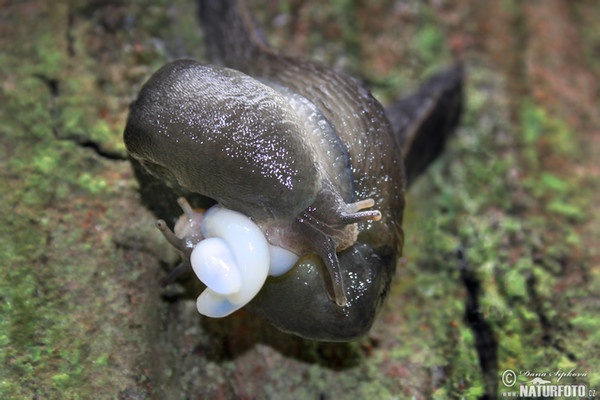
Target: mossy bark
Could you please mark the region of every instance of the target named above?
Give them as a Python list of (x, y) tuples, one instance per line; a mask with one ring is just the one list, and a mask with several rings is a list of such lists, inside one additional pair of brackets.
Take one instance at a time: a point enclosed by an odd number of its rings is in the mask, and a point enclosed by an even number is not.
[(202, 46), (193, 1), (141, 1), (129, 4), (27, 1), (6, 4), (0, 17), (0, 171), (1, 177), (0, 278), (0, 398), (331, 398), (405, 398), (494, 398), (517, 388), (504, 386), (501, 375), (510, 368), (522, 384), (533, 379), (526, 373), (575, 372), (584, 376), (544, 377), (554, 383), (582, 384), (591, 390), (600, 389), (599, 353), (600, 217), (594, 206), (599, 203), (597, 85), (600, 9), (592, 2), (549, 1), (542, 3), (470, 1), (459, 4), (373, 1), (368, 4), (340, 2), (316, 6), (300, 2), (250, 2), (273, 45), (343, 68), (362, 78), (385, 103), (408, 91), (423, 77), (459, 57), (468, 67), (467, 107), (461, 126), (444, 155), (410, 190), (406, 215), (406, 248), (385, 307), (369, 337), (351, 344), (321, 344), (289, 337), (244, 312), (220, 321), (202, 319), (194, 310), (194, 289), (176, 286), (166, 293), (157, 284), (177, 257), (153, 227), (153, 216), (140, 204), (135, 182), (121, 142), (128, 106), (144, 80), (166, 60), (183, 56), (203, 59)]

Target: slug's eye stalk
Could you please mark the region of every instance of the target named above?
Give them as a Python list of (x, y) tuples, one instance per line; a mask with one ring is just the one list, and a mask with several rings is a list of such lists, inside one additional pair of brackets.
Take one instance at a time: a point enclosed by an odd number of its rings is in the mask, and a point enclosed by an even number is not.
[(174, 234), (178, 237), (184, 239), (185, 251), (190, 250), (204, 238), (202, 232), (201, 224), (206, 211), (203, 209), (194, 210), (185, 198), (179, 197), (177, 201), (184, 213), (184, 214), (179, 217), (174, 228)]
[(360, 211), (373, 207), (375, 204), (374, 200), (370, 198), (353, 203), (347, 205), (348, 209), (340, 213), (340, 217), (341, 221), (348, 224), (355, 223), (363, 221), (380, 221), (382, 216), (380, 211), (376, 210)]
[[(362, 210), (373, 207), (375, 203), (374, 200), (370, 198), (353, 203), (347, 204), (345, 209), (340, 211), (339, 216), (341, 222), (347, 224), (351, 224), (356, 231), (355, 241), (358, 234), (358, 229), (355, 223), (366, 221), (380, 221), (382, 216), (380, 210), (374, 210), (360, 211)], [(337, 246), (328, 250), (329, 257), (326, 260), (326, 264), (333, 281), (333, 293), (335, 302), (341, 307), (345, 306), (347, 302), (343, 281), (341, 278), (339, 260), (336, 253), (338, 249)], [(328, 240), (327, 244), (333, 244), (333, 240)]]

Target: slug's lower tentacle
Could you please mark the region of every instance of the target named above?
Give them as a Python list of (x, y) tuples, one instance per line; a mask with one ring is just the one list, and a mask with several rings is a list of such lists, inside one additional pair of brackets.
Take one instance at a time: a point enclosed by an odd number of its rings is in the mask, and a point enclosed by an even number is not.
[(169, 272), (167, 276), (160, 279), (160, 284), (163, 288), (173, 283), (189, 268), (189, 264), (182, 261), (174, 268)]
[(181, 253), (181, 263), (170, 272), (165, 278), (161, 279), (161, 285), (166, 286), (172, 283), (190, 267), (190, 256), (195, 245), (203, 239), (200, 226), (204, 213), (203, 209), (194, 210), (185, 198), (179, 197), (177, 201), (184, 213), (178, 219), (172, 232), (164, 220), (160, 219), (156, 222), (156, 226), (168, 242)]
[(165, 221), (160, 219), (156, 222), (156, 226), (160, 231), (168, 242), (179, 251), (183, 252), (186, 250), (185, 241), (183, 238), (177, 237), (169, 227)]
[(319, 254), (323, 259), (331, 280), (331, 287), (327, 286), (330, 297), (338, 306), (343, 307), (347, 304), (346, 290), (342, 279), (339, 262), (335, 249), (335, 242), (330, 236), (324, 236), (318, 249)]
[(204, 238), (200, 228), (205, 211), (202, 209), (194, 210), (185, 198), (181, 197), (177, 201), (184, 212), (178, 219), (172, 232), (169, 228), (167, 224), (164, 220), (160, 219), (156, 222), (156, 226), (171, 245), (181, 252), (183, 260), (189, 260), (193, 247)]
[(366, 199), (352, 203), (346, 203), (328, 191), (323, 191), (321, 198), (324, 204), (329, 204), (329, 207), (322, 208), (310, 207), (304, 211), (298, 221), (302, 225), (305, 236), (309, 238), (310, 246), (323, 260), (331, 280), (331, 285), (326, 285), (330, 296), (341, 308), (346, 305), (347, 299), (337, 252), (345, 249), (354, 244), (358, 235), (358, 222), (371, 221), (377, 221), (381, 219), (381, 212), (377, 210), (364, 210), (375, 206), (374, 199)]

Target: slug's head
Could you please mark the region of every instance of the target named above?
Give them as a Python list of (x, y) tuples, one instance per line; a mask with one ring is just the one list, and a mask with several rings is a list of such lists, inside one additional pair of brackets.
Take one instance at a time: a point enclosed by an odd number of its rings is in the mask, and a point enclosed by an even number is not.
[(351, 340), (363, 334), (369, 329), (375, 316), (374, 312), (385, 294), (373, 288), (387, 288), (389, 276), (384, 271), (389, 262), (368, 246), (358, 244), (340, 253), (339, 258), (342, 267), (339, 277), (344, 285), (345, 304), (341, 307), (331, 300), (332, 282), (320, 257), (310, 254), (300, 258), (292, 252), (269, 243), (259, 227), (243, 214), (215, 206), (208, 210), (193, 210), (184, 198), (179, 198), (179, 203), (184, 212), (175, 225), (174, 234), (162, 219), (157, 222), (157, 226), (169, 242), (181, 252), (184, 265), (191, 266), (197, 277), (207, 287), (197, 299), (197, 310), (204, 315), (217, 318), (224, 317), (246, 305), (282, 330), (312, 339), (335, 341)]
[(230, 314), (246, 304), (280, 328), (307, 337), (328, 340), (347, 340), (365, 332), (373, 321), (374, 314), (389, 282), (389, 273), (379, 273), (388, 263), (387, 252), (358, 242), (360, 226), (382, 218), (371, 199), (354, 199), (353, 178), (346, 147), (337, 136), (335, 130), (315, 105), (303, 97), (275, 84), (257, 80), (238, 71), (182, 60), (164, 66), (149, 80), (132, 106), (124, 136), (129, 155), (149, 174), (177, 192), (207, 196), (219, 204), (200, 218), (182, 201), (184, 224), (171, 233), (163, 220), (157, 224), (169, 241), (182, 252), (183, 258), (208, 288), (198, 298), (198, 310), (207, 316), (220, 317)]

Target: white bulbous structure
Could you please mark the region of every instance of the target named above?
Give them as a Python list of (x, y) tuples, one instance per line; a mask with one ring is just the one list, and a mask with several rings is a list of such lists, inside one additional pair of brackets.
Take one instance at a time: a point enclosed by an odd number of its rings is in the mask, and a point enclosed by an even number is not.
[(261, 230), (252, 220), (242, 213), (226, 209), (218, 205), (209, 209), (202, 218), (201, 227), (204, 239), (195, 245), (189, 260), (195, 273), (207, 287), (197, 299), (197, 309), (203, 315), (218, 318), (227, 316), (250, 302), (261, 289), (268, 275), (279, 276), (290, 270), (299, 258), (296, 254), (279, 247), (270, 245)]

